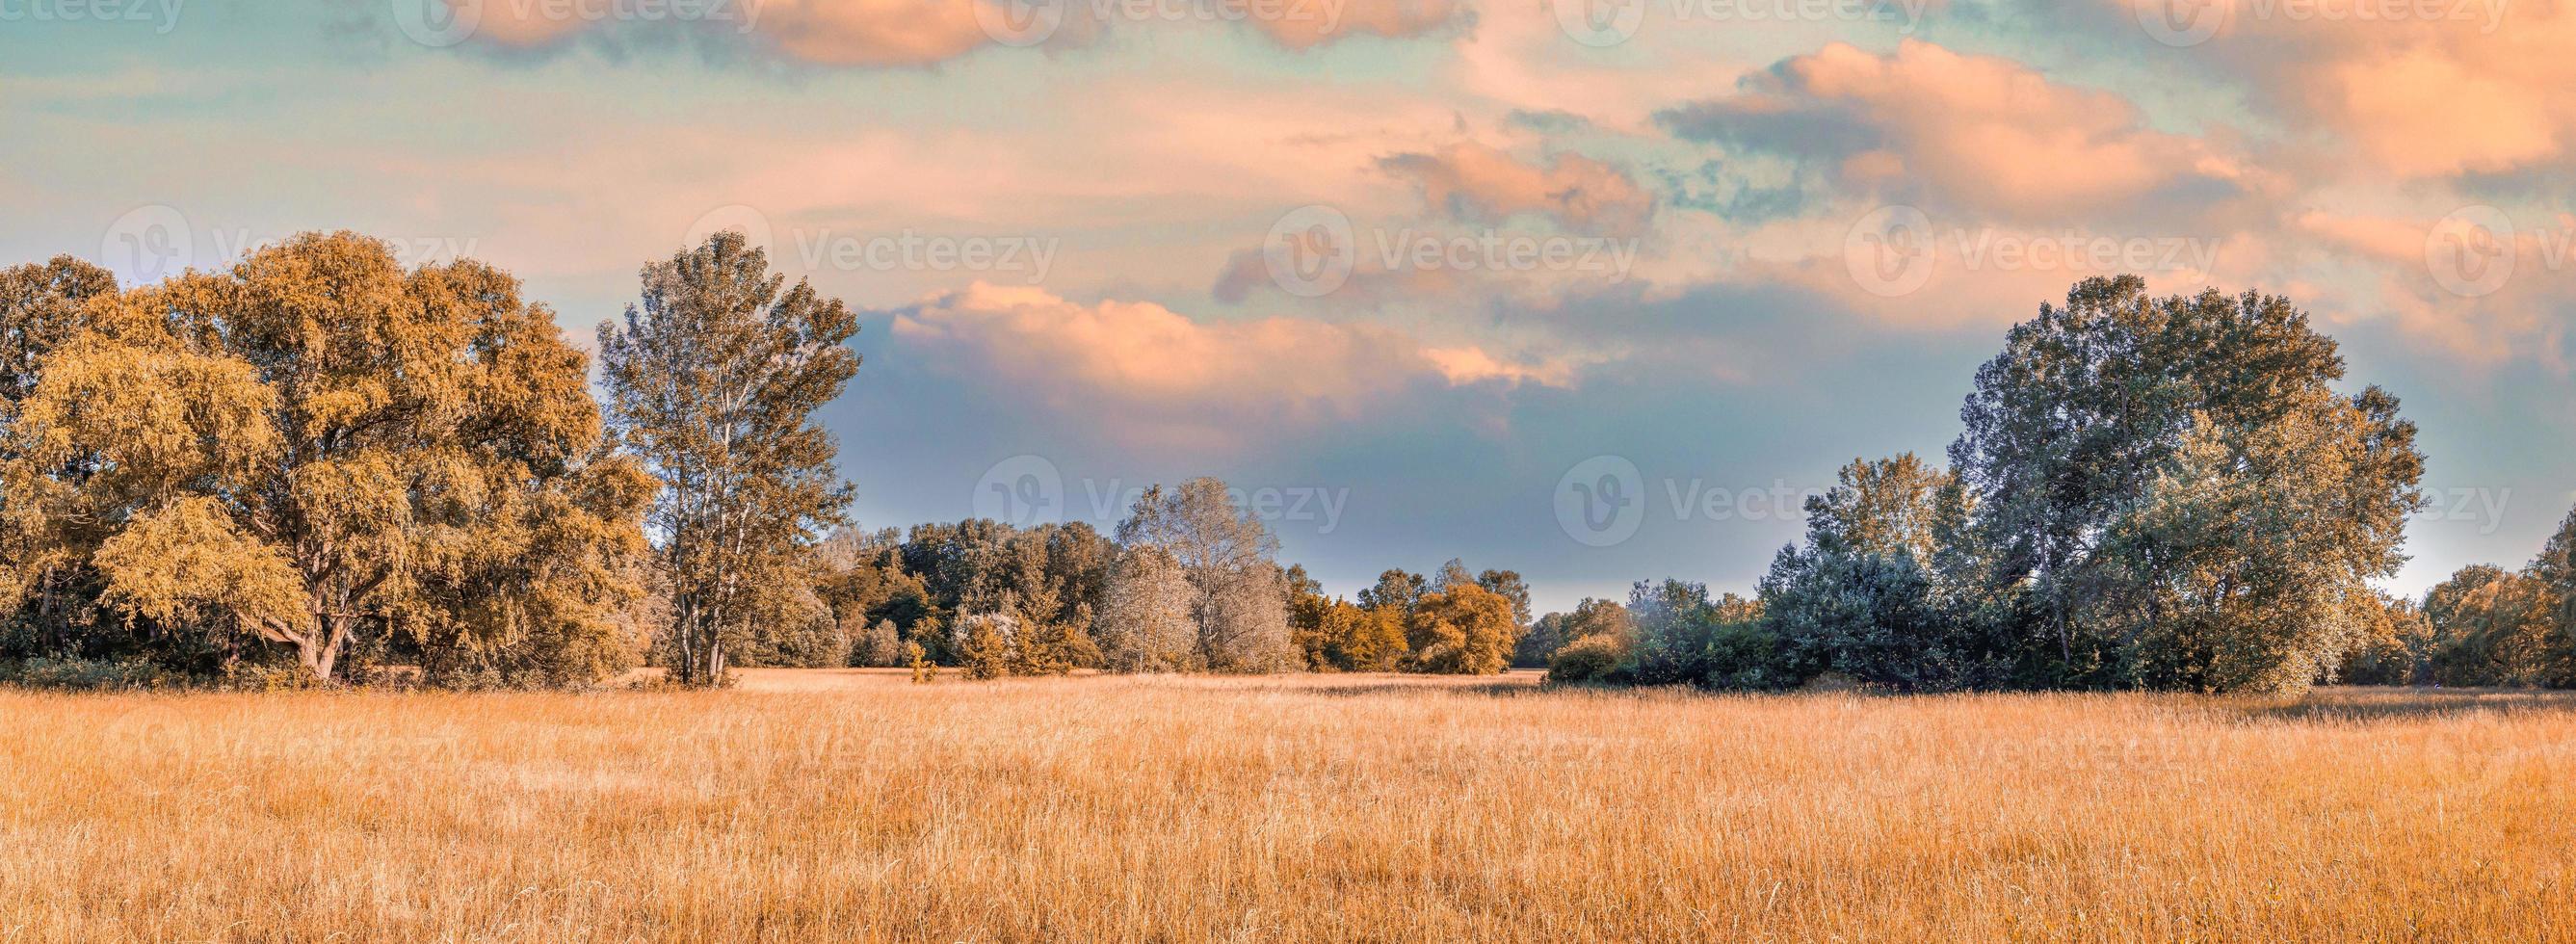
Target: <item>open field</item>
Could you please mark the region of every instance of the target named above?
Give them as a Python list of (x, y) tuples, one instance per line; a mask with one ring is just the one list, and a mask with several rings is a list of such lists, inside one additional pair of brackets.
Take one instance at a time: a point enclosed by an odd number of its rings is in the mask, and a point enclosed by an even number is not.
[(898, 672), (759, 672), (740, 691), (506, 695), (398, 694), (100, 696), (0, 693), (0, 940), (756, 939), (1491, 940), (1782, 938), (2576, 939), (2576, 698), (2543, 695), (2334, 690), (2294, 703), (2161, 696), (1739, 697), (1539, 690), (1530, 680), (1082, 678), (911, 686)]

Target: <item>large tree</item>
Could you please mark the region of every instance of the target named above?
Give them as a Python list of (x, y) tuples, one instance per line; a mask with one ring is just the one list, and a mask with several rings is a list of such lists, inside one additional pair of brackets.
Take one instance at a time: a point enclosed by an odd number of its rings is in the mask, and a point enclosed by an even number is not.
[(2288, 299), (2253, 294), (2153, 297), (2135, 276), (2086, 280), (2009, 333), (2005, 351), (1983, 367), (1962, 413), (1967, 429), (1951, 450), (1952, 463), (1974, 497), (1989, 590), (2026, 592), (2031, 642), (2047, 651), (2058, 683), (2219, 690), (2296, 691), (2327, 670), (2351, 636), (2348, 600), (2400, 566), (2404, 518), (2420, 505), (2421, 459), (2394, 397), (2375, 387), (2347, 395), (2334, 389), (2345, 368), (2335, 348)]
[[(47, 262), (0, 269), (0, 462), (8, 462), (16, 455), (10, 430), (23, 403), (34, 394), (46, 360), (86, 328), (92, 300), (112, 297), (118, 290), (113, 275), (105, 270), (66, 255)], [(42, 511), (14, 489), (0, 488), (0, 605), (0, 627), (12, 630), (0, 642), (0, 654), (63, 653), (77, 624), (94, 624), (95, 575), (53, 547)], [(88, 472), (83, 456), (74, 455), (61, 467), (21, 472), (56, 480), (76, 480)]]
[[(1121, 618), (1142, 620), (1137, 626), (1110, 629), (1123, 638), (1166, 626), (1177, 617), (1192, 629), (1193, 650), (1178, 667), (1167, 652), (1147, 667), (1200, 669), (1223, 672), (1271, 672), (1294, 668), (1300, 662), (1289, 630), (1287, 577), (1275, 560), (1277, 541), (1254, 514), (1233, 504), (1222, 481), (1202, 476), (1173, 488), (1150, 486), (1132, 506), (1131, 516), (1118, 527), (1117, 540), (1130, 556), (1146, 548), (1158, 549), (1185, 578), (1189, 589), (1183, 612), (1136, 613), (1126, 606), (1117, 607)], [(1158, 607), (1171, 607), (1162, 576), (1154, 576), (1150, 592), (1125, 595), (1115, 583), (1122, 575), (1113, 573), (1112, 594)], [(1155, 569), (1126, 568), (1127, 575), (1152, 575)]]
[(522, 303), (515, 278), (469, 259), (403, 271), (384, 242), (345, 233), (300, 235), (255, 252), (226, 272), (185, 274), (87, 307), (85, 326), (51, 350), (10, 425), (5, 478), (11, 529), (37, 551), (12, 560), (13, 569), (82, 565), (101, 575), (103, 600), (124, 618), (206, 635), (227, 652), (240, 640), (284, 646), (315, 679), (330, 680), (354, 639), (393, 637), (453, 664), (586, 678), (605, 672), (616, 654), (608, 611), (625, 598), (625, 556), (640, 548), (641, 476), (626, 463), (595, 454), (601, 431), (582, 354), (563, 343), (546, 308)]
[(727, 231), (643, 269), (641, 302), (599, 329), (608, 417), (621, 445), (662, 482), (650, 516), (656, 555), (670, 590), (669, 660), (674, 679), (684, 684), (715, 685), (726, 679), (727, 647), (741, 645), (759, 622), (796, 610), (811, 574), (812, 546), (842, 519), (851, 491), (834, 470), (835, 442), (812, 415), (841, 392), (860, 362), (844, 345), (859, 328), (842, 301), (821, 297), (803, 280), (790, 288), (740, 233)]

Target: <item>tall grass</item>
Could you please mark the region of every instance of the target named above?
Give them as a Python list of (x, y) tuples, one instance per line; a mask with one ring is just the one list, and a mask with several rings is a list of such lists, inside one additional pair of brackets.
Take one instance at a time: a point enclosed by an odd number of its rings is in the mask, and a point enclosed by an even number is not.
[(0, 694), (0, 940), (1206, 939), (1701, 940), (1716, 938), (2576, 938), (2576, 701), (2542, 696), (2329, 691), (2297, 704), (2150, 696), (1746, 697), (1547, 691), (1512, 682), (1333, 677), (1263, 680), (1077, 678), (915, 686), (887, 674), (779, 673), (718, 693), (143, 695)]

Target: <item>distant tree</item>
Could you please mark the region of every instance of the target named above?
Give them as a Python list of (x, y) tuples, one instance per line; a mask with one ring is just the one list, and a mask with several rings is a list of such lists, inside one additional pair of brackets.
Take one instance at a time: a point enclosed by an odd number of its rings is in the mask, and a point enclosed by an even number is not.
[(1333, 641), (1325, 621), (1334, 601), (1324, 596), (1322, 584), (1311, 577), (1302, 565), (1292, 565), (1285, 571), (1284, 580), (1289, 597), (1287, 606), (1292, 642), (1307, 669), (1313, 671), (1337, 669), (1328, 653)]
[(2576, 511), (2571, 511), (2528, 570), (2529, 575), (2542, 584), (2554, 604), (2550, 614), (2567, 646), (2576, 650)]
[(2037, 318), (2011, 329), (2004, 352), (1982, 368), (1962, 414), (1967, 428), (1950, 453), (1972, 499), (1989, 595), (2022, 595), (2011, 607), (2031, 620), (2019, 629), (2034, 656), (2045, 651), (2047, 683), (2228, 691), (2296, 692), (2333, 665), (2349, 642), (2343, 601), (2400, 565), (2404, 520), (2420, 503), (2421, 457), (2395, 398), (2374, 387), (2349, 396), (2333, 389), (2345, 370), (2335, 347), (2286, 299), (2249, 294), (2154, 298), (2134, 275), (2079, 282), (2061, 307), (2043, 305)]
[(1479, 573), (1475, 579), (1478, 586), (1502, 596), (1512, 604), (1515, 622), (1522, 627), (1528, 627), (1532, 622), (1529, 588), (1521, 575), (1514, 571), (1488, 569)]
[(102, 600), (125, 618), (204, 637), (233, 659), (240, 641), (286, 649), (313, 679), (332, 680), (352, 645), (412, 648), (434, 678), (474, 674), (537, 682), (585, 682), (617, 669), (625, 651), (611, 615), (635, 594), (629, 562), (641, 550), (640, 513), (651, 488), (631, 463), (599, 454), (600, 427), (581, 354), (563, 343), (546, 309), (521, 302), (516, 279), (472, 260), (402, 271), (384, 242), (342, 233), (300, 235), (256, 251), (226, 272), (188, 274), (85, 307), (86, 328), (45, 354), (41, 378), (12, 408), (0, 494), (7, 494), (9, 542), (30, 551), (5, 567), (22, 574), (78, 565), (100, 576)]
[(1550, 614), (1538, 620), (1516, 648), (1513, 663), (1516, 667), (1533, 668), (1546, 666), (1557, 651), (1579, 640), (1592, 636), (1603, 636), (1615, 642), (1619, 651), (1624, 653), (1633, 640), (1633, 627), (1623, 606), (1615, 601), (1584, 598), (1572, 612)]
[(1148, 546), (1161, 548), (1185, 577), (1191, 590), (1185, 616), (1193, 630), (1195, 650), (1186, 667), (1221, 672), (1273, 672), (1295, 668), (1299, 661), (1289, 634), (1286, 576), (1275, 561), (1276, 542), (1256, 516), (1231, 504), (1224, 482), (1200, 477), (1169, 491), (1158, 485), (1149, 487), (1133, 506), (1130, 517), (1118, 528), (1118, 544), (1131, 550)]
[(833, 470), (835, 444), (812, 413), (837, 397), (860, 363), (844, 345), (859, 326), (841, 302), (821, 297), (802, 281), (790, 289), (740, 233), (726, 232), (643, 269), (641, 302), (599, 329), (609, 419), (622, 445), (664, 483), (651, 515), (657, 555), (671, 585), (673, 677), (684, 684), (717, 685), (725, 679), (728, 645), (742, 645), (759, 624), (793, 602), (791, 588), (807, 578), (812, 542), (841, 522), (851, 492)]
[(1759, 604), (1730, 593), (1711, 601), (1704, 585), (1669, 579), (1661, 584), (1642, 581), (1634, 586), (1625, 610), (1635, 625), (1628, 659), (1606, 680), (1645, 685), (1687, 684), (1720, 689), (1770, 689), (1790, 684), (1775, 639), (1761, 626)]
[(1332, 639), (1327, 655), (1334, 666), (1350, 671), (1393, 672), (1403, 668), (1410, 654), (1406, 617), (1392, 609), (1372, 609), (1335, 599), (1325, 618), (1327, 633)]
[(851, 663), (856, 666), (871, 667), (894, 667), (902, 664), (905, 643), (901, 639), (898, 629), (891, 620), (879, 620), (864, 631), (853, 646)]
[(1021, 657), (1017, 650), (1022, 627), (1015, 616), (1007, 613), (968, 614), (956, 621), (953, 647), (960, 655), (960, 663), (968, 679), (987, 680), (1010, 676)]
[(1419, 597), (1428, 591), (1429, 581), (1424, 577), (1398, 569), (1389, 569), (1381, 574), (1374, 586), (1360, 590), (1357, 601), (1361, 606), (1372, 609), (1392, 609), (1400, 614), (1409, 614)]
[(2430, 681), (2431, 660), (2436, 639), (2432, 626), (2416, 603), (2375, 592), (2353, 597), (2351, 619), (2356, 627), (2355, 642), (2347, 652), (2336, 674), (2338, 682), (2363, 685), (2416, 685)]
[(2424, 611), (2436, 640), (2431, 660), (2434, 675), (2446, 685), (2576, 686), (2576, 653), (2556, 619), (2557, 599), (2543, 579), (2486, 565), (2466, 567), (2428, 593)]
[(1411, 666), (1417, 671), (1439, 674), (1489, 674), (1503, 671), (1520, 633), (1507, 599), (1470, 581), (1444, 581), (1444, 587), (1420, 598), (1407, 625), (1406, 637)]
[(1146, 544), (1121, 550), (1112, 569), (1106, 599), (1095, 633), (1106, 668), (1116, 672), (1183, 672), (1201, 667), (1195, 608), (1201, 600), (1186, 571), (1169, 550), (1159, 545)]

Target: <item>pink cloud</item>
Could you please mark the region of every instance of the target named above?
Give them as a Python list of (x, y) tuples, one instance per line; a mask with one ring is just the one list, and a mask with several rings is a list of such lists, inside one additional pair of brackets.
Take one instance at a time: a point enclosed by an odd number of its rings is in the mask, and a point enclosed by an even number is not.
[(1654, 208), (1654, 198), (1619, 169), (1579, 154), (1558, 154), (1544, 167), (1523, 162), (1499, 150), (1472, 142), (1461, 142), (1432, 153), (1399, 154), (1379, 161), (1382, 168), (1415, 184), (1426, 203), (1439, 212), (1469, 222), (1498, 223), (1514, 214), (1533, 213), (1549, 216), (1565, 229), (1581, 232), (1631, 234), (1643, 231)]
[(2247, 185), (2247, 169), (2200, 138), (2151, 130), (2137, 107), (2116, 94), (2058, 84), (2013, 59), (1960, 53), (1910, 38), (1885, 56), (1841, 43), (1783, 61), (1736, 96), (1668, 111), (1665, 121), (1680, 133), (1807, 159), (1848, 189), (1871, 194), (1898, 184), (1920, 184), (1938, 203), (2023, 221), (2082, 220), (2104, 212), (2130, 210), (2180, 192), (2204, 199), (2233, 195)]
[[(741, 0), (731, 4), (707, 4), (698, 16), (671, 14), (638, 22), (647, 27), (694, 26), (761, 37), (777, 53), (796, 60), (831, 66), (876, 67), (922, 66), (949, 60), (1009, 37), (1032, 43), (1080, 43), (1119, 23), (1150, 24), (1176, 8), (1166, 4), (1120, 0), (1105, 4), (1065, 0), (1059, 5), (1061, 20), (1016, 20), (1001, 6), (1018, 0)], [(1357, 35), (1404, 38), (1429, 34), (1462, 19), (1456, 0), (1224, 0), (1216, 5), (1287, 49), (1303, 50)], [(489, 42), (516, 48), (544, 47), (607, 23), (606, 6), (545, 0), (444, 0), (450, 7), (476, 19), (474, 34)], [(1172, 19), (1194, 20), (1195, 14)]]
[[(2576, 135), (2576, 102), (2562, 92), (2576, 83), (2576, 4), (2487, 0), (2399, 3), (2339, 0), (2294, 4), (2248, 0), (2211, 0), (2207, 22), (2213, 31), (2192, 49), (2251, 79), (2255, 98), (2300, 128), (2326, 131), (2355, 147), (2346, 166), (2354, 173), (2425, 177), (2504, 172), (2539, 167), (2562, 160)], [(2172, 0), (2107, 0), (2125, 15), (2159, 17)]]
[(1311, 425), (1361, 417), (1408, 392), (1480, 385), (1570, 384), (1571, 365), (1518, 363), (1472, 346), (1430, 348), (1412, 336), (1383, 327), (1282, 317), (1202, 323), (1155, 303), (1110, 300), (1084, 305), (1039, 289), (977, 283), (897, 310), (892, 331), (906, 355), (944, 370), (1000, 377), (1033, 401), (1058, 410), (1113, 410), (1130, 421), (1121, 427), (1164, 442), (1221, 443), (1274, 424)]

